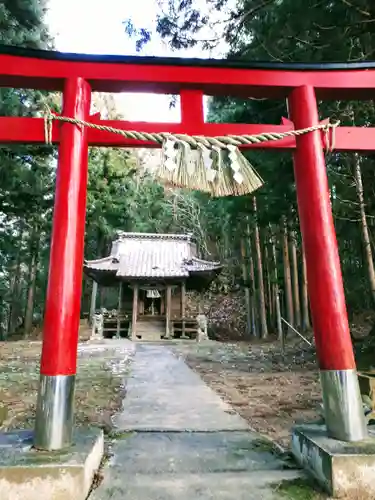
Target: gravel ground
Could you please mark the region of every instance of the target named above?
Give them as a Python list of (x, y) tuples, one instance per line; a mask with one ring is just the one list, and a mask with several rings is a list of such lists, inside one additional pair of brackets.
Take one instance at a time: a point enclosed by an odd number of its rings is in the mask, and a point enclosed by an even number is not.
[(289, 344), (283, 354), (278, 344), (274, 342), (234, 343), (222, 343), (218, 342), (173, 344), (173, 351), (183, 357), (189, 366), (199, 373), (205, 382), (231, 404), (240, 415), (247, 420), (253, 429), (271, 438), (284, 447), (288, 447), (291, 426), (297, 422), (312, 421), (319, 418), (319, 408), (321, 397), (318, 371), (315, 361), (314, 349), (306, 344), (295, 341)]
[[(99, 426), (110, 432), (111, 416), (119, 410), (124, 396), (126, 377), (132, 355), (129, 345), (122, 341), (120, 345), (113, 341), (110, 345), (80, 344), (79, 351), (76, 390), (76, 425), (88, 425)], [(0, 343), (0, 360), (1, 364), (0, 379), (0, 402), (6, 409), (7, 416), (3, 409), (0, 413), (1, 421), (5, 417), (4, 421), (0, 422), (0, 429), (25, 428), (33, 428), (39, 376), (39, 364), (41, 349), (41, 342), (18, 341), (20, 342), (6, 342)]]

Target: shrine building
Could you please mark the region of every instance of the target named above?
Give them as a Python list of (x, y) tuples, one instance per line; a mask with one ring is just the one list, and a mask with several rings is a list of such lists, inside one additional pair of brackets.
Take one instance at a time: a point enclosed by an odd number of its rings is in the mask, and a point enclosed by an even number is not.
[(197, 245), (192, 235), (172, 234), (132, 233), (122, 232), (112, 244), (110, 255), (96, 260), (84, 261), (84, 273), (94, 280), (90, 315), (91, 319), (96, 309), (97, 285), (107, 287), (119, 287), (118, 306), (116, 311), (104, 313), (104, 337), (118, 336), (146, 340), (157, 340), (161, 338), (193, 337), (196, 333), (196, 319), (186, 317), (186, 291), (193, 290), (201, 292), (208, 288), (211, 283), (221, 271), (222, 265), (218, 262), (209, 261), (199, 258)]

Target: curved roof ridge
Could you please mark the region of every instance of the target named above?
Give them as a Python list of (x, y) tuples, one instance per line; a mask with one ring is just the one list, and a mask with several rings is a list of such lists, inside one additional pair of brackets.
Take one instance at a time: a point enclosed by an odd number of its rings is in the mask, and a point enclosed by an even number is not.
[(198, 257), (193, 256), (188, 260), (193, 260), (197, 262), (210, 264), (213, 265), (223, 265), (219, 262), (221, 261), (213, 261), (205, 259), (198, 258)]
[(91, 264), (103, 263), (109, 260), (112, 260), (116, 258), (115, 256), (111, 255), (109, 255), (109, 256), (91, 260), (87, 259), (84, 260), (84, 265)]
[(124, 232), (118, 232), (118, 240), (127, 239), (144, 239), (169, 240), (194, 241), (194, 235), (189, 233), (185, 234), (169, 233), (153, 233), (131, 232)]

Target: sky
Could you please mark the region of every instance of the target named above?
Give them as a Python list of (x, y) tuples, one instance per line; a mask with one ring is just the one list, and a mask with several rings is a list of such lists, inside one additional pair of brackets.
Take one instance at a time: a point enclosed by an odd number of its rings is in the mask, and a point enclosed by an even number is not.
[[(135, 26), (141, 26), (153, 31), (155, 26), (157, 13), (157, 0), (49, 0), (49, 9), (46, 20), (49, 26), (52, 36), (54, 36), (56, 49), (63, 52), (87, 53), (95, 54), (168, 56), (191, 57), (209, 57), (197, 48), (191, 49), (181, 52), (172, 52), (156, 34), (140, 54), (135, 53), (135, 39), (129, 39), (124, 30), (123, 21), (130, 18)], [(156, 122), (178, 122), (180, 118), (179, 106), (169, 109), (170, 98), (168, 96), (148, 94), (116, 94), (116, 100), (120, 111), (126, 120)]]

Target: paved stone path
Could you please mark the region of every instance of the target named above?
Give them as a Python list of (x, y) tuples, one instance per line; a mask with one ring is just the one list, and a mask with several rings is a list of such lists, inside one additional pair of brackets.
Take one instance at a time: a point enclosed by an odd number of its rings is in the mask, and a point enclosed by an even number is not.
[(187, 366), (182, 359), (177, 358), (169, 349), (163, 346), (147, 345), (138, 344), (135, 360), (130, 378), (127, 385), (127, 396), (124, 402), (123, 412), (114, 419), (114, 424), (122, 430), (141, 431), (209, 431), (220, 431), (248, 430), (247, 422), (233, 412), (230, 406), (223, 402), (220, 397), (204, 384), (200, 377)]
[(246, 422), (240, 417), (189, 368), (165, 346), (137, 344), (131, 374), (127, 384), (127, 393), (122, 410), (113, 421), (119, 430), (129, 433), (116, 441), (113, 447), (113, 456), (104, 473), (104, 481), (92, 495), (89, 500), (234, 500), (273, 500), (281, 498), (275, 486), (278, 482), (299, 477), (299, 471), (285, 469), (283, 462), (267, 449), (257, 446), (258, 435), (250, 431)]

